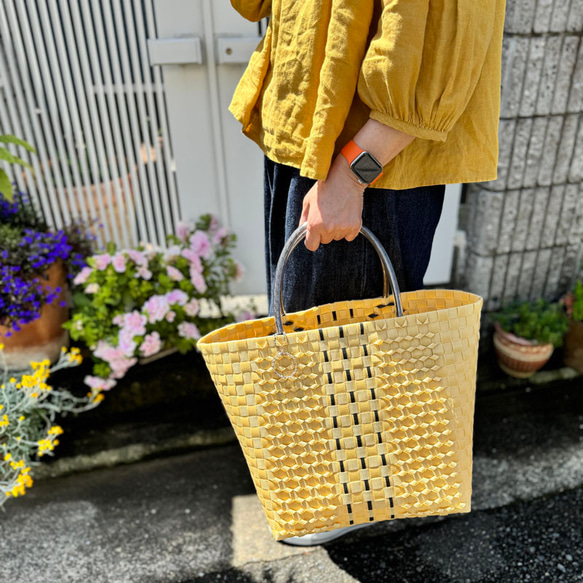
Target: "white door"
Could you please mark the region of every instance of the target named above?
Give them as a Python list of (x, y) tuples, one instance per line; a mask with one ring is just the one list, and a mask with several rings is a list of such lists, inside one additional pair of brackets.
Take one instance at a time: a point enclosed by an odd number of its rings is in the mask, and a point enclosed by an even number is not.
[[(264, 34), (266, 22), (252, 23), (241, 17), (231, 6), (229, 0), (155, 0), (157, 39), (151, 39), (149, 44), (151, 65), (164, 67), (164, 81), (171, 137), (176, 167), (180, 208), (183, 217), (194, 218), (204, 212), (214, 212), (237, 234), (238, 243), (235, 255), (246, 266), (246, 277), (232, 290), (237, 294), (265, 294), (263, 202), (263, 155), (257, 145), (241, 133), (241, 127), (228, 110), (229, 103), (250, 56)], [(448, 186), (445, 206), (435, 239), (434, 250), (425, 280), (426, 285), (446, 284), (450, 279), (453, 245), (460, 194), (459, 185)]]

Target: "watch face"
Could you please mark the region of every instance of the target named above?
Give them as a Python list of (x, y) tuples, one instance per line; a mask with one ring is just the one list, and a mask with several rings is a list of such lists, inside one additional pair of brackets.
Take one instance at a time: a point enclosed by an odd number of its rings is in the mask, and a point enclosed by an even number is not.
[(383, 169), (381, 164), (371, 155), (367, 152), (362, 152), (351, 164), (352, 171), (354, 172), (361, 182), (368, 184), (372, 182), (381, 174)]

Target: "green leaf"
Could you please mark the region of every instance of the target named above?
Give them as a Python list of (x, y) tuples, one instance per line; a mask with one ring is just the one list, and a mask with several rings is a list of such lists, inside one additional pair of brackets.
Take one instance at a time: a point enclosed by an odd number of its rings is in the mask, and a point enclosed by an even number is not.
[(12, 184), (8, 176), (4, 170), (0, 169), (0, 192), (8, 201), (13, 202), (13, 189)]
[(28, 151), (36, 155), (36, 151), (34, 147), (24, 140), (23, 140), (12, 135), (0, 135), (0, 142), (5, 143), (15, 144), (24, 147)]
[(8, 150), (4, 148), (0, 148), (0, 160), (4, 160), (10, 164), (17, 164), (28, 168), (32, 168), (30, 164), (18, 157), (11, 154)]

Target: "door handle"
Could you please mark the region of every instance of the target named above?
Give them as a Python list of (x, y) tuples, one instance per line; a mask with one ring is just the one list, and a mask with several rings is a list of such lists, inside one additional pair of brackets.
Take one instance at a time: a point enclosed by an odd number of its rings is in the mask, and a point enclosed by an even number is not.
[(188, 37), (184, 38), (174, 38), (148, 39), (147, 41), (150, 66), (172, 65), (179, 64), (203, 64), (203, 60), (200, 37)]

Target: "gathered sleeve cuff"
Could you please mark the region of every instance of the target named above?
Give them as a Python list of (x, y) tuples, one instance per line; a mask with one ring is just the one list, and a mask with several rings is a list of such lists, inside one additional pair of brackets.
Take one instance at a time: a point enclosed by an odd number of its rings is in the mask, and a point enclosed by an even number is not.
[(494, 32), (496, 0), (383, 0), (377, 30), (362, 61), (357, 88), (360, 99), (371, 109), (370, 117), (407, 134), (428, 140), (444, 141), (465, 109), (477, 85)]

